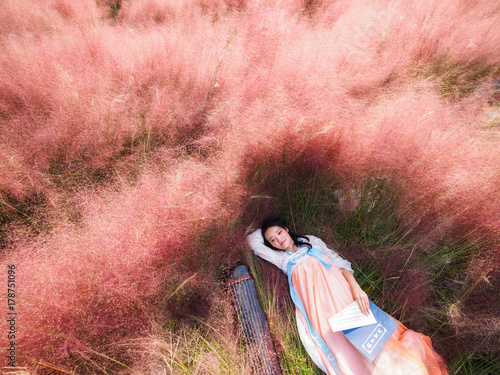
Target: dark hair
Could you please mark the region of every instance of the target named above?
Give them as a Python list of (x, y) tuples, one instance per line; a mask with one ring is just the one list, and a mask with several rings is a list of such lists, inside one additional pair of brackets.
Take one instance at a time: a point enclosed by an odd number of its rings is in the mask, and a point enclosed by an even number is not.
[[(275, 250), (282, 251), (274, 247), (269, 243), (265, 237), (265, 233), (267, 229), (271, 227), (276, 226), (280, 227), (284, 229), (288, 229), (286, 222), (277, 218), (268, 218), (262, 223), (261, 227), (262, 235), (264, 240), (264, 244), (269, 247)], [(312, 246), (310, 243), (301, 241), (304, 239), (309, 241), (308, 236), (298, 235), (290, 231), (289, 230), (289, 234), (293, 241), (296, 246), (304, 245), (308, 247), (308, 250), (312, 248)]]

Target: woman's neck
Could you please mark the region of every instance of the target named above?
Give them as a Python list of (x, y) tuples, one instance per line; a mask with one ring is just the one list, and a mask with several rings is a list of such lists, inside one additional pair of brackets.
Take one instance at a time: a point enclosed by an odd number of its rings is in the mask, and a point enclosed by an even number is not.
[(294, 253), (298, 251), (299, 249), (299, 247), (293, 242), (292, 242), (287, 250), (288, 251), (292, 253)]

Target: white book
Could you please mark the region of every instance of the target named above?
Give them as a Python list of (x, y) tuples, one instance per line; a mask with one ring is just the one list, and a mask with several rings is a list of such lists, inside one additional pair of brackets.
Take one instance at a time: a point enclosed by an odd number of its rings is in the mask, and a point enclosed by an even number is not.
[(355, 301), (335, 315), (328, 320), (333, 332), (341, 331), (377, 323), (377, 322), (372, 312), (370, 311), (369, 315), (363, 314), (357, 302)]

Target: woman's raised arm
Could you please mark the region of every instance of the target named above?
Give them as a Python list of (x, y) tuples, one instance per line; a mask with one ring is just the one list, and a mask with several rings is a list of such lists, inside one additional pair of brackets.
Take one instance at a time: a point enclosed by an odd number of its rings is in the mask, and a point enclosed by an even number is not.
[(256, 231), (247, 236), (247, 241), (250, 247), (254, 254), (267, 261), (273, 264), (279, 268), (286, 274), (286, 265), (285, 267), (286, 254), (283, 252), (274, 250), (268, 247), (264, 244), (264, 240), (262, 234), (261, 229), (257, 229)]

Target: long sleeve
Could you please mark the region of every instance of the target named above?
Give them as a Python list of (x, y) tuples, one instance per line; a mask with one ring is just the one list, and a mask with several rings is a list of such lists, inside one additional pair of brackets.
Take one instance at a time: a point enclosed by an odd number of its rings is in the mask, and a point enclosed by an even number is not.
[(285, 273), (287, 272), (286, 267), (286, 262), (289, 256), (285, 252), (281, 251), (277, 251), (272, 249), (268, 247), (264, 244), (264, 240), (260, 229), (258, 229), (251, 234), (247, 236), (247, 241), (250, 247), (254, 254), (267, 261), (273, 264), (279, 268)]
[(320, 239), (312, 235), (308, 235), (308, 237), (312, 246), (317, 248), (331, 260), (333, 264), (339, 268), (343, 268), (353, 273), (354, 273), (350, 262), (341, 257), (338, 253), (328, 248), (326, 244)]

